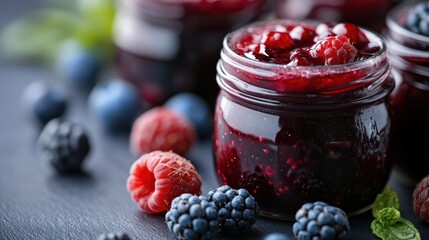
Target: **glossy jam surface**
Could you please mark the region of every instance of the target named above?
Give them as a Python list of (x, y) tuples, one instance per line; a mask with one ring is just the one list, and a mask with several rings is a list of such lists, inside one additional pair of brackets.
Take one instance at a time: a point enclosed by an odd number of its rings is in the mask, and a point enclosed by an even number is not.
[(394, 1), (392, 0), (343, 0), (339, 1), (327, 0), (279, 0), (276, 9), (276, 16), (291, 19), (314, 19), (322, 21), (343, 22), (351, 22), (377, 31), (381, 30), (384, 26), (385, 17), (389, 9), (392, 5)]
[[(386, 99), (393, 86), (389, 73), (389, 65), (383, 41), (377, 35), (358, 29), (353, 36), (363, 36), (364, 43), (352, 45), (357, 50), (353, 59), (341, 64), (323, 64), (316, 59), (313, 64), (300, 66), (290, 65), (289, 52), (298, 50), (311, 51), (318, 40), (289, 41), (287, 37), (279, 38), (281, 45), (254, 40), (268, 38), (272, 31), (281, 27), (290, 33), (294, 28), (312, 26), (297, 22), (292, 22), (286, 21), (263, 22), (237, 31), (227, 36), (218, 66), (218, 83), (221, 88), (215, 109), (214, 154), (216, 170), (220, 182), (235, 188), (242, 187), (254, 194), (260, 204), (263, 215), (283, 219), (292, 219), (296, 211), (303, 203), (318, 200), (327, 202), (343, 209), (351, 215), (366, 209), (385, 186), (393, 164), (386, 156), (390, 126), (390, 120)], [(250, 48), (251, 44), (264, 45), (278, 50), (283, 46), (297, 45), (284, 51), (271, 51), (273, 57), (268, 60), (249, 57), (245, 53), (261, 53)], [(373, 49), (371, 54), (365, 54), (367, 49)], [(345, 37), (337, 35), (333, 37)]]
[(234, 40), (234, 48), (237, 53), (258, 61), (285, 64), (289, 66), (339, 65), (366, 59), (375, 53), (380, 50), (379, 46), (374, 45), (370, 42), (365, 34), (358, 26), (348, 23), (341, 23), (334, 25), (324, 23), (316, 25), (306, 25), (296, 22), (288, 22), (285, 24), (280, 24), (272, 25), (270, 29), (255, 27), (239, 38)]
[[(383, 44), (378, 37), (352, 24), (342, 23), (332, 26), (323, 23), (319, 24), (307, 24), (295, 21), (276, 21), (257, 24), (233, 34), (228, 37), (228, 46), (237, 54), (244, 57), (240, 62), (253, 61), (260, 62), (265, 74), (255, 74), (244, 71), (237, 71), (234, 65), (225, 64), (226, 70), (242, 81), (281, 93), (318, 94), (326, 94), (346, 92), (369, 84), (373, 79), (365, 79), (366, 77), (375, 73), (379, 64), (383, 64), (374, 59), (380, 54)], [(366, 61), (374, 61), (374, 67), (360, 66)], [(271, 63), (276, 65), (276, 69), (271, 69), (264, 63)], [(347, 64), (351, 67), (342, 67)]]
[(404, 4), (399, 6), (389, 15), (388, 22), (389, 31), (388, 38), (388, 43), (392, 50), (391, 53), (392, 65), (398, 72), (401, 76), (390, 98), (390, 106), (392, 110), (391, 148), (390, 155), (394, 160), (399, 172), (414, 184), (421, 180), (423, 177), (429, 174), (429, 153), (426, 148), (429, 144), (429, 77), (429, 54), (427, 51), (429, 48), (429, 37), (411, 31), (407, 25), (407, 18), (413, 13), (414, 5)]
[(117, 56), (117, 68), (124, 79), (133, 83), (138, 86), (142, 93), (143, 98), (151, 105), (159, 105), (176, 93), (188, 91), (198, 94), (213, 106), (218, 92), (218, 87), (215, 80), (216, 72), (216, 65), (222, 45), (222, 40), (225, 34), (245, 24), (264, 17), (272, 1), (256, 0), (224, 1), (172, 1), (162, 0), (156, 1), (148, 0), (123, 1), (117, 18), (115, 42), (118, 47)]

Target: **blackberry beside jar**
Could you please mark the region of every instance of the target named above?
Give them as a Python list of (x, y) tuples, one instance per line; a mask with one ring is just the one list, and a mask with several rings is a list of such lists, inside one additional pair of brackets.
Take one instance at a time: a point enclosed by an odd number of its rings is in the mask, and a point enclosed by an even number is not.
[(324, 201), (341, 208), (351, 215), (359, 213), (369, 208), (378, 193), (382, 191), (389, 177), (393, 163), (386, 156), (390, 126), (390, 120), (387, 104), (387, 97), (394, 85), (390, 72), (390, 67), (384, 42), (378, 35), (365, 31), (371, 42), (379, 46), (379, 50), (366, 59), (346, 64), (333, 66), (289, 66), (282, 64), (256, 61), (239, 54), (234, 50), (238, 42), (243, 41), (252, 33), (275, 29), (294, 27), (303, 23), (283, 20), (273, 20), (249, 25), (229, 34), (225, 38), (220, 60), (217, 67), (217, 79), (220, 89), (215, 110), (215, 124), (213, 148), (215, 168), (219, 181), (234, 188), (244, 188), (254, 195), (260, 206), (262, 215), (281, 219), (292, 220), (295, 213), (306, 201)]
[(387, 22), (388, 30), (386, 35), (389, 48), (389, 52), (393, 68), (398, 72), (400, 76), (397, 80), (396, 86), (390, 97), (390, 104), (392, 111), (391, 147), (390, 156), (394, 159), (397, 171), (404, 181), (413, 185), (429, 174), (429, 152), (427, 148), (429, 144), (429, 62), (429, 36), (425, 36), (411, 31), (406, 27), (406, 23), (408, 16), (416, 5), (416, 0), (399, 5), (389, 13), (386, 22)]
[(196, 1), (142, 0), (121, 0), (118, 7), (118, 11), (115, 23), (114, 39), (117, 46), (117, 68), (124, 79), (137, 85), (141, 91), (143, 99), (151, 105), (160, 105), (171, 96), (180, 92), (189, 91), (200, 95), (210, 103), (214, 104), (218, 88), (215, 82), (215, 68), (224, 35), (228, 32), (244, 24), (264, 17), (271, 7), (271, 0), (246, 0), (232, 1), (222, 0), (210, 1), (202, 0)]

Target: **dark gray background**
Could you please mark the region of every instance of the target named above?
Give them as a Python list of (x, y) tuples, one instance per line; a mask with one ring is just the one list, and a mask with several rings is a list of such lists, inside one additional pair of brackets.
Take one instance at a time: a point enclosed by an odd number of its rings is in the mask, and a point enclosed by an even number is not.
[[(84, 166), (85, 171), (82, 175), (68, 176), (59, 176), (45, 163), (40, 160), (36, 148), (36, 141), (40, 131), (27, 115), (21, 99), (22, 92), (29, 83), (38, 80), (55, 81), (57, 77), (50, 68), (35, 65), (11, 63), (0, 59), (0, 240), (55, 239), (96, 239), (100, 234), (115, 231), (124, 231), (134, 239), (175, 239), (165, 225), (163, 215), (152, 216), (140, 212), (132, 201), (126, 189), (125, 184), (130, 165), (137, 158), (128, 151), (128, 135), (111, 135), (100, 130), (87, 108), (85, 99), (80, 96), (72, 96), (71, 104), (66, 116), (69, 120), (84, 124), (88, 131), (92, 142), (93, 150)], [(188, 156), (198, 169), (204, 180), (203, 193), (218, 186), (214, 176), (210, 140), (198, 144)], [(44, 5), (43, 0), (2, 0), (0, 8), (0, 30), (11, 20)], [(283, 232), (292, 237), (291, 229), (292, 223), (268, 219), (261, 217), (246, 235), (234, 237), (219, 237), (227, 239), (261, 239), (270, 232)], [(429, 239), (428, 224), (417, 219), (416, 215), (412, 212), (411, 197), (413, 186), (407, 187), (400, 185), (392, 176), (390, 184), (400, 196), (402, 216), (413, 222), (421, 232), (423, 239)], [(350, 219), (352, 228), (350, 239), (376, 239), (370, 230), (371, 214), (367, 213)]]

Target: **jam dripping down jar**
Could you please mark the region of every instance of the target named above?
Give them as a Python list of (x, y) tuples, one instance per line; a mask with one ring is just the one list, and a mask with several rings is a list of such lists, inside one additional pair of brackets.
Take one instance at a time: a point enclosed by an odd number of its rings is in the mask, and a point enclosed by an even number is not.
[(195, 93), (214, 105), (218, 89), (215, 79), (216, 73), (215, 68), (224, 35), (230, 31), (252, 21), (263, 18), (270, 13), (272, 6), (272, 0), (240, 0), (236, 1), (222, 0), (209, 1), (205, 0), (192, 1), (182, 0), (173, 1), (169, 0), (120, 0), (114, 26), (114, 41), (117, 47), (116, 67), (122, 78), (136, 85), (140, 90), (143, 99), (151, 105), (160, 105), (174, 94), (187, 91)]
[(396, 85), (391, 95), (389, 104), (392, 110), (391, 147), (389, 156), (393, 158), (395, 163), (395, 169), (403, 183), (412, 185), (413, 186), (424, 177), (429, 174), (429, 152), (427, 148), (429, 144), (429, 54), (429, 36), (425, 36), (411, 31), (406, 27), (406, 20), (408, 16), (417, 3), (416, 1), (408, 1), (397, 6), (390, 11), (386, 19), (387, 29), (386, 37), (393, 69), (399, 73)]
[(350, 215), (357, 214), (369, 209), (377, 194), (383, 190), (389, 178), (394, 163), (386, 157), (389, 140), (390, 116), (387, 104), (387, 98), (394, 85), (384, 40), (376, 33), (364, 30), (370, 41), (378, 46), (379, 50), (367, 58), (352, 63), (330, 66), (288, 66), (284, 64), (257, 61), (238, 54), (234, 47), (252, 34), (284, 26), (303, 24), (301, 22), (277, 19), (257, 22), (241, 28), (226, 35), (217, 68), (217, 82), (220, 88), (215, 109), (213, 149), (215, 170), (220, 183), (229, 185), (234, 188), (244, 188), (254, 195), (260, 206), (262, 215), (269, 217), (293, 221), (294, 214), (303, 203), (311, 201), (324, 201), (343, 209)]

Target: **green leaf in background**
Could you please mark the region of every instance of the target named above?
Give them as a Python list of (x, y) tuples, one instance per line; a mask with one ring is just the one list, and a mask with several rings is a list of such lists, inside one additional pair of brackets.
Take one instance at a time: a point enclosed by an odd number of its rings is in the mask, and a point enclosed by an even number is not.
[(80, 0), (76, 1), (56, 0), (50, 0), (55, 7), (37, 10), (23, 17), (17, 19), (8, 25), (0, 34), (0, 53), (9, 59), (19, 61), (30, 60), (34, 60), (38, 62), (53, 63), (59, 54), (61, 54), (60, 47), (64, 42), (73, 40), (78, 42), (81, 46), (94, 52), (107, 63), (113, 59), (114, 49), (112, 33), (112, 28), (116, 10), (116, 0)]
[(372, 213), (375, 219), (376, 217), (377, 219), (378, 212), (384, 208), (388, 208), (389, 207), (399, 210), (399, 200), (398, 196), (395, 192), (391, 190), (390, 186), (387, 186), (383, 192), (383, 193), (377, 195), (374, 205), (372, 209)]
[(74, 35), (80, 20), (74, 13), (68, 11), (56, 9), (41, 9), (33, 12), (21, 18), (19, 18), (10, 23), (1, 33), (0, 38), (0, 52), (6, 57), (13, 60), (24, 60), (51, 61), (55, 56), (58, 48), (64, 40)]
[(78, 6), (77, 7), (83, 20), (79, 26), (74, 37), (79, 42), (86, 48), (97, 50), (103, 59), (109, 59), (113, 53), (113, 39), (112, 32), (116, 9), (115, 0), (81, 0), (77, 2)]
[(373, 233), (378, 237), (384, 240), (422, 240), (418, 230), (415, 227), (410, 221), (402, 218), (400, 218), (395, 224), (386, 226), (384, 225), (376, 219), (371, 223), (371, 228)]

